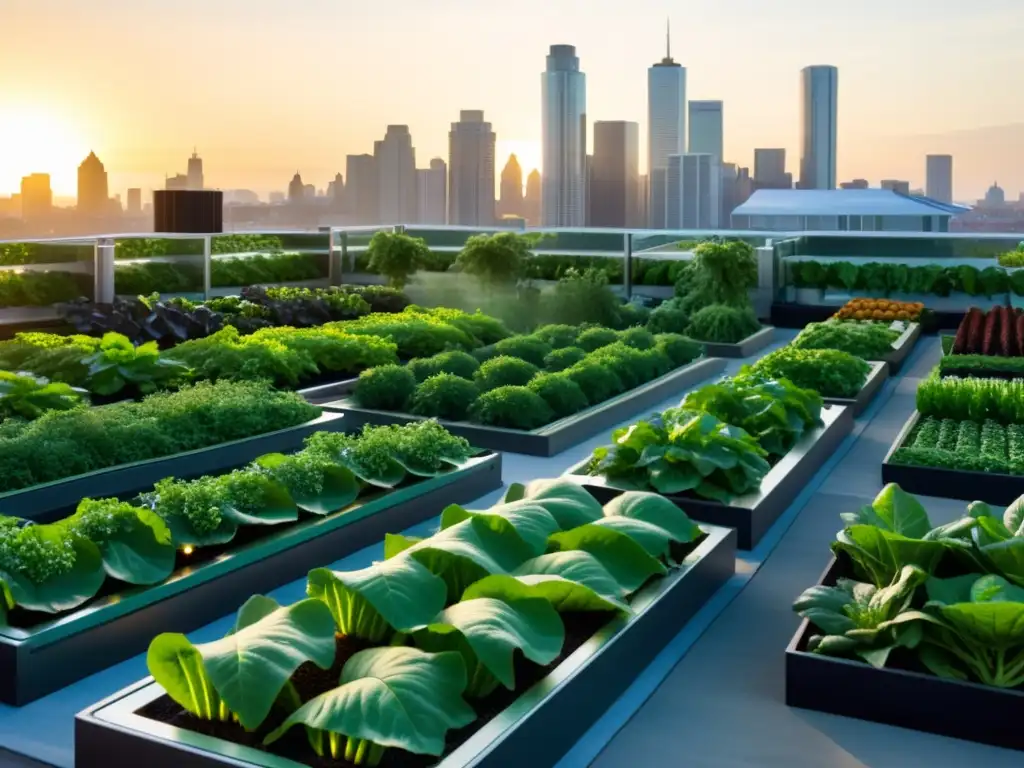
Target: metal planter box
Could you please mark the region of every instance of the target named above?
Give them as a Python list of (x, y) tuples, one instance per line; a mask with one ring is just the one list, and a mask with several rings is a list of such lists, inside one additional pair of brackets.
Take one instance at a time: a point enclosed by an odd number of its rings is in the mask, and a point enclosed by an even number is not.
[[(451, 433), (466, 438), (472, 445), (493, 450), (537, 456), (551, 457), (673, 396), (683, 392), (704, 380), (724, 372), (726, 365), (724, 360), (716, 358), (702, 358), (650, 382), (569, 417), (529, 431), (479, 425), (466, 422), (438, 421)], [(347, 429), (354, 429), (364, 424), (403, 424), (424, 419), (410, 414), (363, 409), (350, 398), (323, 404), (325, 411), (345, 414)]]
[[(939, 678), (929, 673), (892, 668), (876, 669), (867, 663), (810, 653), (806, 649), (810, 636), (819, 632), (805, 619), (785, 651), (786, 704), (790, 706), (865, 720), (1018, 750), (1024, 749), (1024, 731), (1019, 727), (1024, 714), (1024, 691), (1000, 689), (979, 684)], [(842, 563), (834, 558), (818, 583), (831, 586), (846, 573)]]
[(846, 406), (850, 408), (854, 417), (861, 415), (867, 408), (880, 391), (888, 376), (888, 364), (884, 362), (869, 362), (872, 368), (864, 385), (854, 398), (824, 397), (825, 403)]
[(130, 587), (49, 622), (30, 629), (0, 626), (0, 702), (23, 705), (143, 651), (159, 631), (189, 632), (221, 616), (227, 606), (239, 605), (253, 593), (265, 592), (304, 576), (311, 568), (330, 563), (381, 540), (387, 532), (404, 529), (434, 517), (448, 504), (470, 502), (502, 486), (500, 454), (487, 453), (470, 460), (465, 466), (450, 473), (368, 497), (347, 510), (322, 517), (306, 516), (296, 523), (283, 526), (197, 566), (181, 568), (162, 584), (145, 587)]
[(898, 373), (915, 345), (921, 333), (921, 327), (919, 323), (911, 323), (903, 334), (892, 343), (893, 351), (885, 355), (883, 360), (888, 363), (893, 374)]
[[(728, 504), (687, 496), (667, 496), (692, 518), (707, 523), (735, 528), (738, 535), (738, 548), (748, 551), (755, 546), (852, 430), (853, 426), (853, 414), (850, 408), (833, 405), (824, 407), (822, 414), (824, 425), (805, 434), (788, 454), (781, 459), (763, 478), (760, 490), (734, 499)], [(582, 474), (586, 460), (568, 470), (566, 474), (585, 488), (604, 505), (624, 491), (610, 485), (601, 477)]]
[[(735, 531), (705, 526), (706, 537), (686, 558), (682, 568), (642, 589), (632, 600), (633, 616), (613, 618), (539, 681), (437, 763), (437, 768), (509, 768), (513, 766), (549, 766), (555, 764), (633, 681), (651, 660), (735, 572)], [(75, 725), (75, 762), (83, 768), (108, 764), (112, 754), (125, 764), (161, 768), (208, 768), (245, 765), (267, 768), (302, 768), (300, 763), (142, 717), (135, 711), (165, 694), (149, 677), (78, 714)]]
[(700, 342), (704, 345), (707, 356), (733, 359), (750, 357), (771, 344), (774, 338), (775, 329), (771, 326), (767, 326), (737, 343), (733, 344), (706, 342)]

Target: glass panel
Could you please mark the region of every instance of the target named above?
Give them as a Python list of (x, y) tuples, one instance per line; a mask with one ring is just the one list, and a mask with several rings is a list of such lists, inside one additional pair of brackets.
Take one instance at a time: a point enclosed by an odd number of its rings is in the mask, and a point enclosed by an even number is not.
[(243, 287), (255, 285), (299, 285), (307, 287), (326, 287), (329, 275), (329, 232), (268, 234), (242, 233), (217, 235), (211, 238), (211, 294), (237, 293)]
[(93, 271), (95, 248), (91, 241), (50, 243), (42, 242), (0, 242), (0, 323), (15, 323), (57, 317), (53, 305), (83, 297), (92, 300), (94, 289)]
[(118, 238), (115, 242), (115, 292), (119, 295), (129, 296), (148, 295), (154, 293), (165, 294), (183, 294), (193, 298), (202, 298), (203, 286), (203, 257), (204, 241), (202, 237), (186, 238)]

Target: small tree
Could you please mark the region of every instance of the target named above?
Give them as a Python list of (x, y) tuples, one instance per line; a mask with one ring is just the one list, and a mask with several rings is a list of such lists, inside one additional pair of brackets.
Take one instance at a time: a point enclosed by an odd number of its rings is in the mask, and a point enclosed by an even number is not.
[(425, 240), (400, 233), (380, 231), (373, 236), (368, 246), (369, 268), (387, 278), (389, 285), (399, 289), (404, 287), (412, 275), (425, 265), (430, 257), (430, 252)]
[(509, 231), (489, 235), (483, 234), (470, 237), (460, 253), (456, 261), (457, 268), (466, 273), (477, 277), (482, 283), (491, 288), (514, 285), (524, 274), (527, 260), (532, 254), (532, 249), (537, 241), (536, 237)]

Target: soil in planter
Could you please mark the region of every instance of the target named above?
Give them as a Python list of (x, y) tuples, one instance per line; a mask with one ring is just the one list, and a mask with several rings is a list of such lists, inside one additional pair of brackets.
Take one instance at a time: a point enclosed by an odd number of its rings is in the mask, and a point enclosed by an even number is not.
[[(314, 768), (341, 768), (354, 765), (348, 760), (317, 756), (310, 747), (304, 728), (296, 725), (281, 739), (268, 747), (262, 746), (263, 739), (286, 719), (288, 713), (276, 706), (262, 725), (254, 731), (248, 733), (239, 723), (203, 720), (189, 713), (168, 696), (164, 695), (137, 710), (135, 714), (173, 726), (281, 756)], [(526, 690), (541, 680), (607, 624), (611, 619), (611, 613), (560, 613), (565, 627), (565, 640), (561, 653), (549, 666), (533, 664), (516, 651), (514, 659), (516, 690), (511, 691), (501, 686), (487, 697), (469, 702), (479, 717), (473, 723), (461, 729), (449, 731), (446, 740), (445, 756), (452, 752), (513, 703)], [(335, 664), (328, 670), (323, 670), (311, 663), (302, 664), (292, 678), (302, 700), (307, 701), (337, 686), (343, 666), (352, 655), (374, 645), (357, 639), (337, 637)], [(444, 758), (413, 754), (397, 749), (387, 749), (379, 768), (429, 768)], [(683, 545), (672, 545), (670, 555), (679, 562), (697, 547), (707, 536), (703, 536), (698, 541)]]

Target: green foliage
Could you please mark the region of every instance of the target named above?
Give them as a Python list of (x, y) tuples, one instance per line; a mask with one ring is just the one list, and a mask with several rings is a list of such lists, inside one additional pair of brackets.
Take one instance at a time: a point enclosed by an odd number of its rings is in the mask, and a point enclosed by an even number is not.
[(542, 397), (526, 386), (499, 386), (483, 392), (473, 405), (471, 411), (473, 420), (485, 425), (525, 430), (531, 430), (549, 423), (554, 417), (554, 413)]
[(542, 341), (548, 344), (555, 350), (574, 347), (581, 330), (576, 326), (565, 324), (549, 324), (537, 328), (532, 334), (533, 337)]
[(703, 347), (699, 342), (676, 333), (660, 333), (655, 336), (656, 348), (661, 351), (670, 359), (674, 366), (678, 367), (688, 364), (703, 354)]
[[(1012, 288), (1017, 293), (1017, 282), (1000, 267), (987, 267), (980, 269), (968, 263), (945, 267), (940, 264), (927, 264), (915, 266), (905, 264), (872, 262), (855, 264), (850, 262), (834, 262), (824, 263), (811, 260), (787, 261), (790, 284), (798, 288), (837, 289), (848, 291), (861, 291), (890, 296), (894, 294), (927, 294), (945, 297), (955, 291), (974, 296), (984, 295), (990, 298), (1004, 294)], [(1011, 266), (1000, 261), (1001, 266)]]
[(368, 248), (369, 266), (373, 271), (386, 277), (391, 286), (399, 289), (403, 288), (411, 276), (422, 267), (429, 258), (429, 250), (425, 240), (397, 232), (377, 231), (371, 239)]
[(890, 460), (894, 464), (921, 466), (944, 469), (1019, 475), (1024, 474), (1024, 427), (1017, 425), (1004, 426), (993, 420), (960, 420), (927, 416), (922, 418), (906, 441), (894, 453)]
[(91, 293), (91, 276), (81, 275), (56, 271), (0, 271), (0, 308), (34, 306), (46, 306), (72, 300)]
[(393, 364), (367, 369), (361, 373), (354, 391), (354, 397), (361, 407), (379, 410), (403, 410), (416, 388), (416, 378), (408, 367)]
[(544, 367), (547, 371), (554, 372), (562, 371), (570, 367), (584, 359), (587, 354), (584, 350), (578, 347), (571, 346), (562, 348), (556, 349), (547, 355), (544, 360)]
[(615, 371), (599, 362), (586, 358), (562, 372), (579, 386), (586, 396), (589, 403), (595, 405), (625, 391), (626, 387)]
[(603, 270), (589, 268), (582, 271), (570, 269), (560, 278), (551, 295), (545, 302), (545, 318), (550, 322), (558, 324), (579, 325), (586, 323), (595, 323), (610, 327), (623, 327), (623, 305), (609, 287), (607, 274)]
[(947, 353), (939, 361), (938, 370), (941, 377), (966, 377), (983, 379), (1008, 376), (1017, 377), (1024, 377), (1024, 357), (1005, 357), (989, 355), (955, 355)]
[(538, 367), (543, 366), (546, 357), (553, 351), (551, 345), (539, 338), (531, 336), (518, 336), (500, 341), (493, 347), (498, 356), (506, 356), (518, 358)]
[(588, 400), (580, 386), (565, 374), (554, 373), (538, 375), (529, 382), (528, 388), (542, 397), (557, 418), (567, 417), (588, 407)]
[(387, 338), (396, 344), (399, 357), (406, 360), (430, 356), (449, 350), (472, 350), (479, 346), (479, 342), (467, 332), (438, 316), (423, 314), (410, 307), (401, 313), (371, 314), (354, 320), (328, 324), (323, 327), (351, 334), (376, 336)]
[(757, 262), (753, 248), (747, 243), (740, 241), (726, 242), (703, 242), (694, 249), (694, 257), (684, 272), (675, 290), (683, 299), (679, 306), (691, 315), (709, 306), (722, 305), (742, 309), (750, 307), (748, 291), (757, 286)]
[(658, 334), (666, 333), (681, 334), (685, 333), (690, 321), (689, 313), (682, 306), (682, 299), (674, 298), (662, 303), (652, 311), (647, 323), (647, 329), (653, 333)]
[(474, 375), (474, 379), (481, 391), (486, 392), (501, 387), (512, 387), (525, 386), (539, 371), (538, 367), (526, 361), (513, 357), (499, 356), (490, 359), (483, 363)]
[(650, 349), (654, 347), (656, 343), (654, 335), (649, 331), (640, 327), (631, 327), (618, 333), (618, 340), (631, 347), (642, 350)]
[(938, 371), (934, 372), (918, 386), (916, 398), (917, 409), (922, 415), (959, 420), (973, 420), (978, 421), (989, 419), (1005, 424), (1024, 424), (1024, 381), (995, 379), (940, 377)]
[(765, 355), (750, 368), (753, 372), (777, 379), (785, 379), (802, 388), (817, 391), (822, 397), (839, 398), (854, 398), (864, 385), (872, 367), (863, 360), (848, 353), (833, 349), (800, 349), (790, 345)]
[(64, 411), (76, 408), (83, 404), (83, 392), (61, 382), (51, 382), (42, 377), (0, 370), (0, 421), (11, 418), (34, 419), (51, 410)]
[(577, 345), (587, 352), (591, 352), (601, 347), (617, 342), (619, 337), (617, 333), (609, 328), (599, 327), (593, 327), (585, 330), (580, 334), (577, 340)]
[(451, 374), (468, 380), (472, 379), (480, 364), (473, 356), (468, 353), (460, 351), (452, 351), (437, 354), (431, 357), (411, 360), (407, 366), (418, 382), (422, 382), (431, 377), (441, 374)]
[(484, 285), (492, 289), (504, 285), (514, 284), (523, 274), (527, 261), (531, 256), (535, 241), (533, 237), (509, 231), (505, 231), (489, 235), (485, 234), (474, 235), (469, 238), (456, 260), (456, 268), (479, 279)]
[(1001, 266), (1013, 268), (1024, 267), (1024, 244), (1018, 244), (1018, 247), (1012, 251), (999, 254), (998, 261)]
[(700, 341), (732, 344), (740, 342), (760, 329), (760, 324), (752, 309), (748, 307), (742, 308), (721, 304), (710, 304), (693, 314), (687, 330), (687, 335)]
[(188, 378), (188, 367), (180, 361), (161, 356), (156, 342), (149, 342), (136, 347), (125, 336), (115, 333), (106, 333), (101, 341), (99, 350), (82, 362), (90, 368), (85, 386), (93, 393), (105, 396), (114, 395), (126, 388), (140, 394), (148, 394), (169, 387)]
[(507, 328), (501, 320), (478, 311), (471, 313), (447, 307), (424, 308), (416, 305), (411, 305), (405, 310), (405, 314), (417, 315), (430, 320), (454, 326), (474, 339), (475, 343), (481, 345), (490, 345), (512, 336), (512, 332)]
[(806, 326), (790, 344), (797, 349), (833, 349), (842, 351), (866, 360), (880, 360), (893, 351), (892, 344), (900, 337), (900, 332), (891, 329), (884, 323), (836, 320), (831, 320), (821, 323), (812, 323)]
[(418, 415), (456, 421), (464, 421), (480, 393), (478, 388), (472, 381), (450, 373), (439, 373), (431, 376), (415, 387), (410, 406), (410, 412)]

